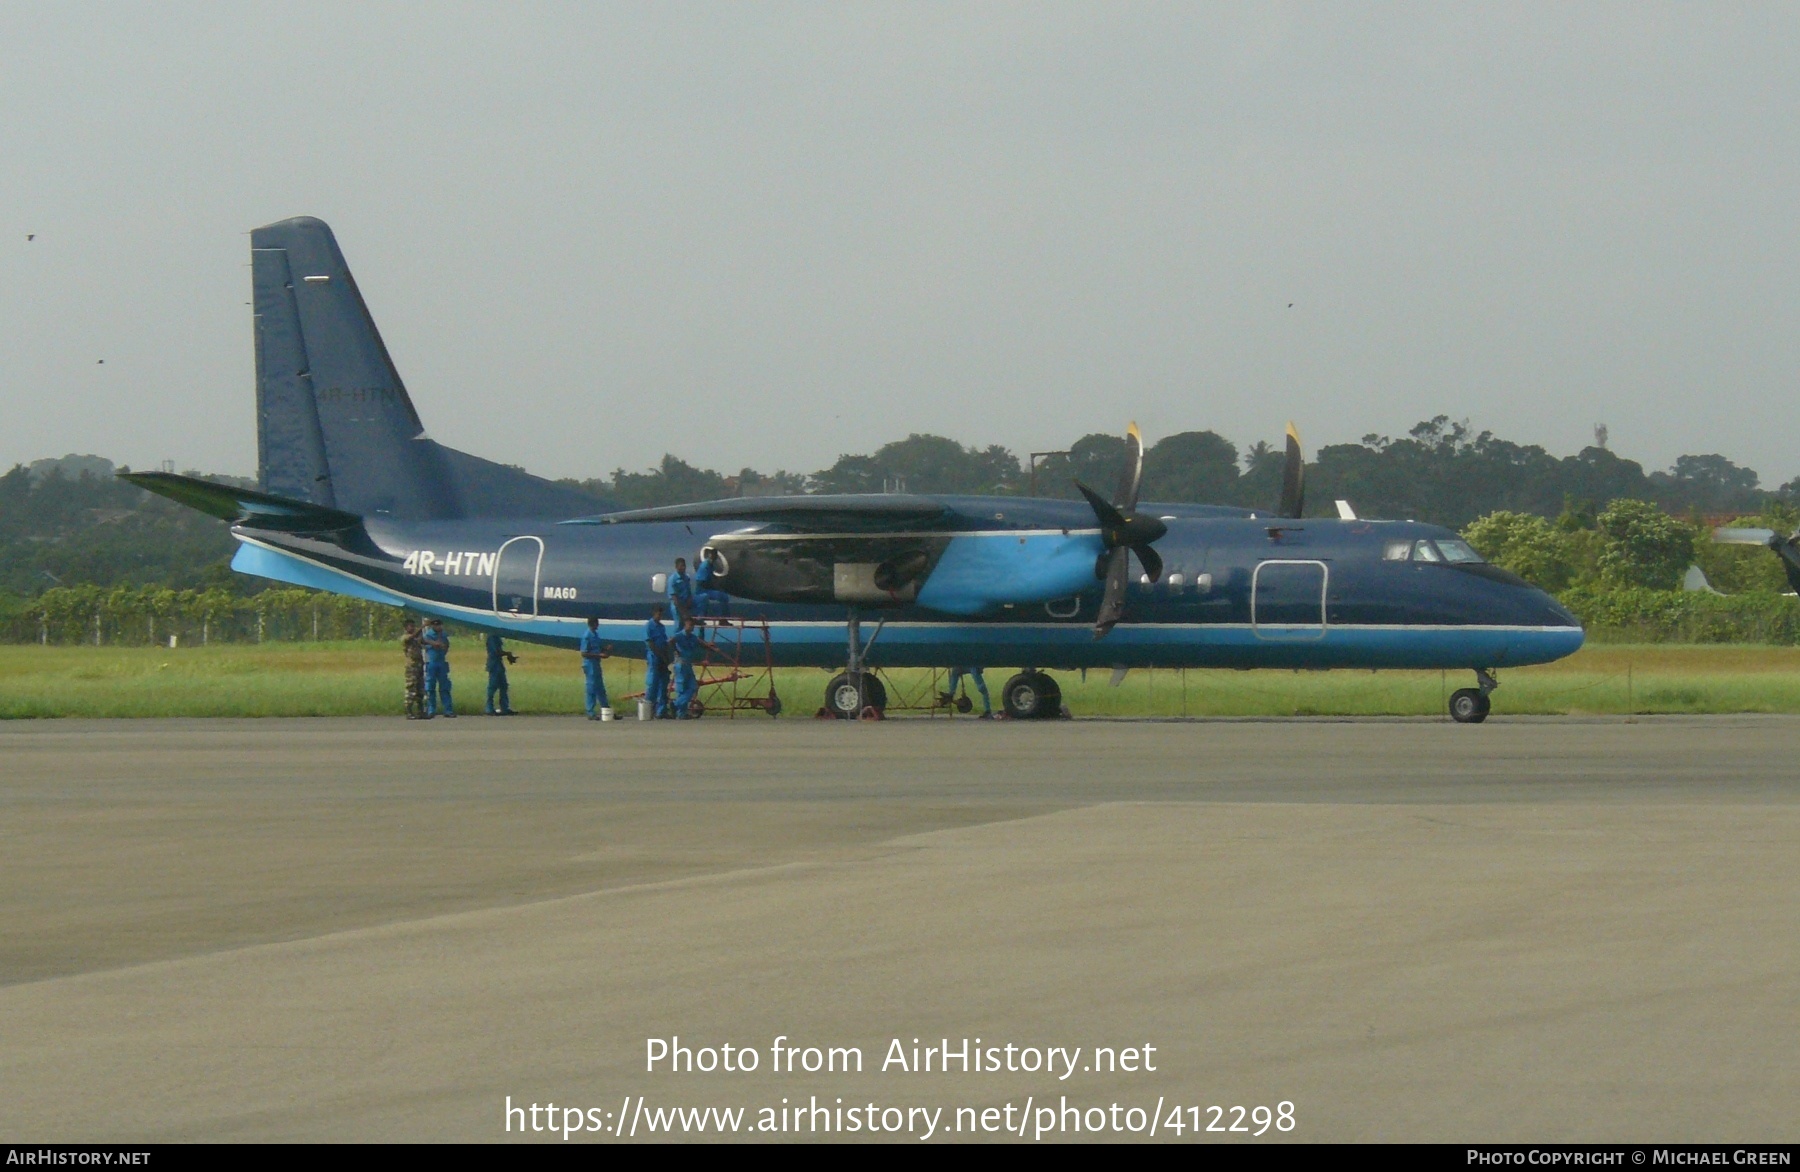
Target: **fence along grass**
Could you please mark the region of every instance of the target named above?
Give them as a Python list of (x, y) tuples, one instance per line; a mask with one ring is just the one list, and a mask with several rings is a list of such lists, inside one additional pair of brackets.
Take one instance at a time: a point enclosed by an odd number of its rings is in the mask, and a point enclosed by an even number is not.
[(297, 588), (272, 589), (244, 596), (220, 589), (178, 591), (163, 587), (119, 587), (75, 586), (51, 589), (5, 615), (3, 636), (6, 642), (54, 645), (166, 646), (171, 635), (184, 646), (240, 643), (398, 639), (404, 614), (397, 608), (348, 597)]

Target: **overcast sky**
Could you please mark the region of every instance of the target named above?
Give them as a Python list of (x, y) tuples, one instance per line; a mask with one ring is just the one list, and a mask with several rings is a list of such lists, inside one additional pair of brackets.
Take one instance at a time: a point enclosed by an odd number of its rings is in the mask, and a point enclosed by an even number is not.
[(701, 465), (809, 471), (917, 430), (1028, 452), (1138, 420), (1148, 437), (1209, 427), (1246, 446), (1296, 419), (1310, 450), (1444, 413), (1561, 455), (1580, 449), (1604, 419), (1615, 451), (1660, 468), (1682, 453), (1723, 452), (1777, 484), (1800, 471), (1800, 5), (828, 4), (81, 6), (0, 6), (0, 463), (90, 450), (123, 462), (249, 473), (256, 466), (247, 230), (298, 213), (331, 222), (430, 434), (447, 444), (554, 476), (648, 467), (667, 449)]

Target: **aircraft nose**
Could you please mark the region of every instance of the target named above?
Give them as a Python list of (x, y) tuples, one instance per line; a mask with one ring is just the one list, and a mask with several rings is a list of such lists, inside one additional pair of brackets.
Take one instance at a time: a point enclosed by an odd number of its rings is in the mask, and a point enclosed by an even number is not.
[(1553, 597), (1541, 591), (1543, 601), (1544, 615), (1543, 623), (1547, 626), (1560, 626), (1581, 627), (1580, 621), (1570, 611)]

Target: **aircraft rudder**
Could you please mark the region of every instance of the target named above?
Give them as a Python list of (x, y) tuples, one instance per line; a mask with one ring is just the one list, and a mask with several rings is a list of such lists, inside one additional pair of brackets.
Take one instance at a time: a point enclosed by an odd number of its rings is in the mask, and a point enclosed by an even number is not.
[(264, 225), (251, 231), (255, 293), (259, 459), (263, 491), (358, 514), (418, 520), (500, 516), (568, 517), (593, 512), (606, 505), (582, 492), (430, 441), (330, 226), (316, 217), (298, 216)]
[(251, 231), (257, 318), (259, 424), (266, 489), (357, 512), (423, 519), (457, 516), (456, 498), (431, 444), (421, 443), (423, 426), (329, 225), (316, 217), (299, 216), (265, 225)]

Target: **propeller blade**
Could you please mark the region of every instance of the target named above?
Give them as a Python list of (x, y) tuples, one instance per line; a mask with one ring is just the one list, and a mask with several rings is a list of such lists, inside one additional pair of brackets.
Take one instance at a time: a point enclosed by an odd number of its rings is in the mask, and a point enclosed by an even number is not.
[(1152, 582), (1162, 579), (1163, 563), (1151, 544), (1166, 534), (1167, 526), (1159, 517), (1138, 515), (1135, 510), (1141, 485), (1144, 451), (1141, 434), (1133, 421), (1126, 435), (1126, 462), (1114, 499), (1110, 503), (1077, 479), (1076, 486), (1093, 510), (1098, 521), (1103, 549), (1096, 561), (1096, 577), (1104, 580), (1103, 594), (1094, 629), (1094, 638), (1104, 637), (1123, 617), (1129, 581), (1129, 554), (1135, 552)]
[(1135, 549), (1141, 546), (1147, 546), (1167, 534), (1167, 525), (1159, 518), (1151, 516), (1133, 515), (1126, 518), (1120, 542)]
[(1114, 505), (1124, 513), (1129, 513), (1136, 509), (1141, 483), (1144, 450), (1141, 434), (1134, 421), (1129, 424), (1126, 439), (1125, 463), (1118, 486), (1113, 498)]
[(1162, 559), (1149, 544), (1135, 544), (1130, 547), (1132, 552), (1136, 554), (1144, 568), (1145, 573), (1153, 583), (1161, 580), (1163, 569)]
[(1303, 516), (1304, 502), (1304, 460), (1297, 431), (1291, 420), (1286, 428), (1286, 447), (1281, 500), (1277, 515), (1286, 518), (1299, 518)]
[(1074, 483), (1095, 512), (1102, 531), (1102, 539), (1109, 547), (1118, 544), (1127, 526), (1127, 520), (1120, 511), (1091, 489), (1078, 480)]
[(1129, 556), (1126, 547), (1119, 546), (1112, 549), (1109, 555), (1104, 591), (1095, 624), (1094, 635), (1096, 639), (1104, 637), (1122, 618), (1128, 581)]
[(1772, 546), (1778, 538), (1773, 530), (1762, 528), (1716, 528), (1713, 534), (1714, 541), (1723, 544), (1744, 544), (1766, 546)]

